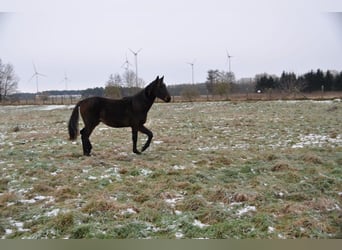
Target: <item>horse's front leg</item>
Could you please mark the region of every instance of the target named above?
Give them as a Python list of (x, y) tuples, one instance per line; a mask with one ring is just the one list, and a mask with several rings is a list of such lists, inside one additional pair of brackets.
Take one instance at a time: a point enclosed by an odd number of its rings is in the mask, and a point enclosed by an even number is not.
[(133, 152), (137, 154), (141, 154), (142, 153), (138, 151), (137, 148), (138, 131), (138, 130), (132, 127), (132, 134), (133, 148)]
[(139, 129), (139, 131), (147, 135), (148, 137), (148, 138), (145, 144), (142, 148), (142, 152), (146, 150), (149, 146), (151, 142), (153, 137), (153, 133), (148, 129), (142, 125)]

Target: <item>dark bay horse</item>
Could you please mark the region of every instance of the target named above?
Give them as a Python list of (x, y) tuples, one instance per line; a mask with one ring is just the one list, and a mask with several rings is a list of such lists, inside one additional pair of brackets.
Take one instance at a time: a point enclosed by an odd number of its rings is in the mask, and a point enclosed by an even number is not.
[(147, 118), (147, 114), (157, 97), (167, 102), (170, 102), (171, 98), (166, 86), (163, 81), (163, 77), (159, 78), (159, 75), (157, 78), (141, 91), (134, 95), (117, 100), (100, 97), (91, 97), (78, 102), (72, 112), (68, 125), (70, 140), (76, 140), (78, 133), (78, 127), (79, 113), (80, 111), (84, 124), (84, 128), (80, 131), (84, 155), (89, 156), (92, 148), (89, 138), (95, 127), (101, 122), (111, 127), (131, 127), (132, 131), (133, 148), (133, 152), (137, 154), (142, 153), (137, 150), (137, 145), (138, 131), (147, 135), (148, 139), (142, 148), (142, 151), (146, 150), (149, 146), (153, 137), (153, 133), (143, 125), (145, 124)]

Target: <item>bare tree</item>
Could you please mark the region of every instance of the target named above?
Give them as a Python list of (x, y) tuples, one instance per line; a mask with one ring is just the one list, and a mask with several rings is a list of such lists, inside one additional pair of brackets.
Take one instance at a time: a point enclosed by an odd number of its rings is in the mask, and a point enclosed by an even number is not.
[(121, 77), (119, 74), (114, 74), (116, 75), (111, 74), (106, 84), (104, 91), (104, 95), (111, 98), (121, 98), (122, 94), (121, 93), (121, 86), (122, 82)]
[(14, 93), (17, 89), (18, 82), (19, 80), (17, 76), (15, 75), (14, 68), (11, 64), (3, 64), (0, 58), (0, 102), (1, 102), (9, 95)]
[(107, 82), (108, 85), (118, 86), (122, 86), (123, 82), (122, 84), (122, 79), (120, 75), (121, 74), (112, 74), (109, 76), (109, 80)]
[(129, 87), (134, 87), (135, 83), (136, 76), (135, 75), (134, 71), (130, 70), (126, 70), (123, 74), (122, 76), (123, 82), (125, 86), (131, 88)]
[(193, 85), (186, 85), (183, 90), (182, 89), (181, 95), (186, 101), (190, 101), (191, 102), (199, 96), (200, 96), (200, 94), (198, 88), (197, 89), (196, 85), (192, 84)]

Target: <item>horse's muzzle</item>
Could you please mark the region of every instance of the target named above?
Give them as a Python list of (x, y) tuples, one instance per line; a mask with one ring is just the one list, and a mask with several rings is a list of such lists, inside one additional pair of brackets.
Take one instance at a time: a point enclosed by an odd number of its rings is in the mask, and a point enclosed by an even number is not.
[(170, 102), (171, 101), (171, 97), (170, 96), (166, 96), (164, 99), (165, 102)]

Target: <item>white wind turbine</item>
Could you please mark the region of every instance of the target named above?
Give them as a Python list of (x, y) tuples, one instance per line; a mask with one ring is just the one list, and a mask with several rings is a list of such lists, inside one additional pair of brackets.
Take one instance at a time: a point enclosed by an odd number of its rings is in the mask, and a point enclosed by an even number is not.
[(68, 82), (69, 78), (67, 76), (66, 72), (64, 72), (64, 77), (62, 81), (63, 82), (65, 83), (65, 90), (68, 90)]
[(39, 87), (38, 83), (40, 75), (41, 76), (45, 77), (47, 76), (38, 72), (34, 63), (33, 64), (34, 74), (32, 75), (29, 81), (31, 81), (35, 76), (36, 80), (36, 85), (37, 93), (39, 93)]
[(196, 60), (192, 60), (194, 61), (190, 63), (188, 61), (187, 64), (189, 64), (191, 66), (192, 74), (192, 84), (194, 84), (194, 65)]
[(227, 58), (229, 65), (229, 72), (231, 75), (231, 58), (234, 57), (230, 55), (227, 49), (226, 53), (227, 51)]
[(129, 49), (135, 57), (135, 61), (136, 75), (136, 87), (138, 87), (138, 60), (137, 62), (138, 53), (143, 49), (141, 48), (137, 51), (133, 51), (133, 50), (129, 48)]
[(126, 59), (124, 63), (123, 63), (121, 67), (125, 69), (126, 73), (127, 72), (129, 71), (129, 67), (133, 65), (128, 61), (127, 54), (126, 55)]

